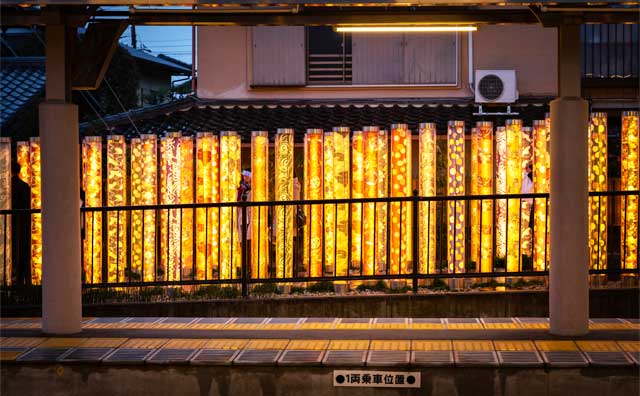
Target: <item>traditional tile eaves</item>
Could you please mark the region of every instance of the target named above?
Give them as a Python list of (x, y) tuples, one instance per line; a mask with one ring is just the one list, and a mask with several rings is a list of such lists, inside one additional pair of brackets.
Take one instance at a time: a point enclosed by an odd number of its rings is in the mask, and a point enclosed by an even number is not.
[(44, 57), (22, 57), (14, 59), (8, 58), (2, 58), (0, 72), (0, 96), (2, 99), (2, 106), (0, 106), (0, 128), (4, 128), (20, 111), (34, 100), (40, 97), (44, 89), (45, 80)]

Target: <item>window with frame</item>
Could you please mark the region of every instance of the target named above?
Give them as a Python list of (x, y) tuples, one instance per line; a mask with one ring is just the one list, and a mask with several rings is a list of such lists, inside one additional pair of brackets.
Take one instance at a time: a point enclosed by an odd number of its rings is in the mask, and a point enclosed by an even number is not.
[(458, 37), (456, 33), (429, 34), (359, 34), (337, 33), (330, 27), (307, 27), (306, 32), (307, 56), (307, 85), (420, 85), (453, 86), (458, 84)]

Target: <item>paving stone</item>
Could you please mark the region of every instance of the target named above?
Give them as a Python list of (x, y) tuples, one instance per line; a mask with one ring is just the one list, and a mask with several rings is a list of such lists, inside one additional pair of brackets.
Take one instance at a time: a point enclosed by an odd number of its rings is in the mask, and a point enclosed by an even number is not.
[(453, 351), (441, 350), (434, 350), (430, 351), (413, 351), (411, 354), (411, 365), (421, 367), (448, 367), (454, 365), (454, 358)]
[(275, 365), (281, 354), (282, 350), (251, 349), (246, 349), (241, 352), (233, 361), (233, 365)]
[(540, 367), (544, 365), (544, 362), (540, 356), (537, 351), (497, 351), (498, 359), (501, 366), (508, 367)]
[(198, 351), (195, 349), (181, 349), (167, 348), (163, 348), (158, 350), (145, 360), (147, 363), (162, 364), (188, 364), (193, 355)]
[(128, 364), (143, 364), (148, 357), (153, 353), (155, 349), (137, 348), (119, 348), (103, 359), (103, 363)]
[(499, 365), (497, 357), (495, 351), (454, 351), (455, 365), (459, 367), (495, 367)]
[(410, 352), (408, 351), (377, 350), (370, 350), (366, 362), (366, 366), (388, 367), (403, 366), (409, 365), (410, 359)]
[(26, 362), (51, 363), (55, 362), (62, 356), (69, 351), (70, 348), (35, 348), (23, 354), (15, 360), (19, 361)]
[(367, 350), (327, 350), (324, 358), (322, 364), (328, 366), (357, 366), (361, 367), (365, 365), (365, 361), (367, 353)]
[(100, 362), (115, 348), (74, 348), (60, 358), (60, 361), (69, 362), (94, 362)]
[(278, 365), (320, 365), (324, 356), (324, 351), (320, 350), (285, 350), (282, 354), (278, 361)]
[(230, 365), (235, 358), (242, 350), (224, 349), (203, 349), (196, 352), (191, 359), (190, 363), (194, 365)]

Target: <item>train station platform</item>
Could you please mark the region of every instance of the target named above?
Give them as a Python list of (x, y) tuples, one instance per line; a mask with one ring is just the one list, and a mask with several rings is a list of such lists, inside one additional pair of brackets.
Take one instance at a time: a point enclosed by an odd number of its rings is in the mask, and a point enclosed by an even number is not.
[[(590, 333), (581, 337), (561, 337), (550, 335), (546, 318), (270, 318), (101, 317), (84, 319), (82, 333), (67, 337), (53, 337), (42, 334), (39, 318), (3, 318), (0, 322), (0, 358), (2, 362), (2, 394), (30, 393), (32, 386), (51, 387), (64, 383), (83, 394), (115, 394), (123, 383), (150, 394), (169, 394), (179, 388), (182, 394), (279, 394), (332, 395), (347, 391), (335, 383), (336, 373), (341, 370), (383, 372), (421, 373), (421, 385), (417, 389), (389, 388), (348, 387), (355, 394), (519, 394), (558, 394), (555, 389), (565, 389), (564, 394), (597, 395), (637, 395), (639, 391), (640, 341), (640, 322), (636, 319), (590, 319)], [(516, 385), (524, 388), (517, 392)]]

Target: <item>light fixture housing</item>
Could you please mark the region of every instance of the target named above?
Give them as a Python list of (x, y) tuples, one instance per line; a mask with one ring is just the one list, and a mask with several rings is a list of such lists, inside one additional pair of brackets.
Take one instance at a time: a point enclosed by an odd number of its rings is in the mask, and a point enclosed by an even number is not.
[(431, 33), (454, 32), (472, 32), (477, 31), (477, 26), (404, 26), (398, 25), (400, 26), (338, 26), (334, 29), (339, 33), (398, 33), (402, 32), (409, 33)]

